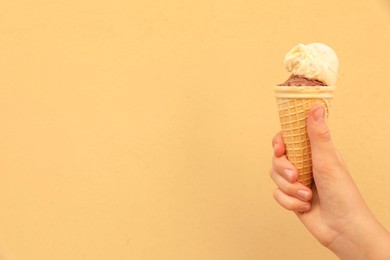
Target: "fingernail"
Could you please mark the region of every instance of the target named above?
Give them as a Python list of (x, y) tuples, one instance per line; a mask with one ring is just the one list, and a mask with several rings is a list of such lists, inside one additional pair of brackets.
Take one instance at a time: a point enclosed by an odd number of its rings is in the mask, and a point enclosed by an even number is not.
[(293, 176), (294, 172), (290, 169), (285, 169), (284, 172), (285, 175), (288, 180), (288, 181), (292, 182), (293, 180)]
[(310, 193), (306, 190), (298, 190), (297, 193), (298, 197), (306, 201), (310, 199)]
[(314, 111), (313, 116), (315, 121), (318, 122), (322, 122), (324, 120), (325, 112), (324, 107), (321, 106), (317, 108)]

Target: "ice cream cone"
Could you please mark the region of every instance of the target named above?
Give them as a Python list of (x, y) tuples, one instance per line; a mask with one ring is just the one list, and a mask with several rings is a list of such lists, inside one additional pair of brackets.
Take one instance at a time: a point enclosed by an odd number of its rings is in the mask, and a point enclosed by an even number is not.
[(311, 108), (316, 105), (323, 105), (325, 108), (326, 116), (328, 116), (331, 98), (335, 87), (327, 86), (276, 86), (275, 89), (277, 103), (278, 107), (283, 138), (286, 148), (286, 155), (288, 159), (298, 170), (298, 181), (309, 187), (311, 187), (313, 181), (312, 160), (310, 142), (307, 132), (306, 122), (308, 113)]

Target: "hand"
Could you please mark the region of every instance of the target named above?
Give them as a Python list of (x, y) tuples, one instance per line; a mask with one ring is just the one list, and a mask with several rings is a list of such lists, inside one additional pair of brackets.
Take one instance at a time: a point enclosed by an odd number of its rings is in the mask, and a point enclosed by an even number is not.
[(357, 187), (352, 179), (342, 158), (332, 142), (329, 129), (326, 123), (323, 106), (316, 106), (311, 109), (308, 116), (307, 126), (311, 144), (313, 167), (313, 176), (315, 184), (312, 190), (297, 181), (298, 176), (296, 168), (289, 162), (285, 154), (285, 147), (280, 133), (274, 137), (273, 142), (274, 154), (272, 168), (270, 172), (271, 177), (278, 187), (274, 193), (275, 200), (283, 207), (294, 212), (306, 227), (320, 243), (327, 247), (342, 259), (390, 259), (390, 235), (376, 219), (369, 210)]

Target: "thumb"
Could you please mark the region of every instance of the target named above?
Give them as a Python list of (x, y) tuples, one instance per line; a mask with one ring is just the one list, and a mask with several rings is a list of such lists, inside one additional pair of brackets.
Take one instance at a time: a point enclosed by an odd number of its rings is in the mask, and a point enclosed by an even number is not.
[(316, 106), (311, 108), (309, 112), (307, 122), (307, 126), (308, 134), (310, 139), (312, 156), (313, 167), (315, 171), (321, 174), (331, 175), (339, 168), (340, 164), (340, 160), (335, 147), (332, 142), (331, 137), (330, 131), (326, 122), (326, 117), (325, 110), (323, 106)]

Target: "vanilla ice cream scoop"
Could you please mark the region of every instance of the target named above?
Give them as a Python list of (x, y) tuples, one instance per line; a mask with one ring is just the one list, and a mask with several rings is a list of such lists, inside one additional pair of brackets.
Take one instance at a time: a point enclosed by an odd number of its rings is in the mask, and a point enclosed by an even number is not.
[(339, 63), (338, 58), (335, 52), (328, 46), (324, 44), (320, 43), (312, 43), (307, 45), (299, 44), (289, 51), (285, 56), (284, 64), (286, 69), (294, 75), (303, 77), (308, 79), (317, 80), (329, 86), (334, 86), (337, 80), (338, 75)]

